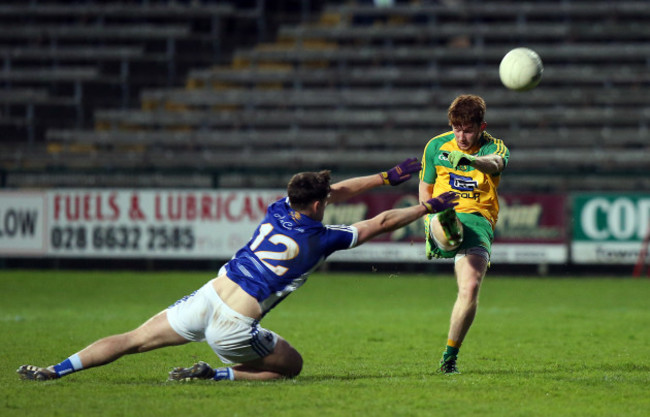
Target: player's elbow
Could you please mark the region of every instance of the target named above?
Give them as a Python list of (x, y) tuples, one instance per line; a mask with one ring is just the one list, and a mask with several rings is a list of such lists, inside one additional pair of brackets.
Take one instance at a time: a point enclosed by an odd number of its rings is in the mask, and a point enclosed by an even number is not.
[(394, 230), (398, 227), (397, 226), (396, 222), (389, 219), (384, 218), (379, 222), (378, 226), (379, 234), (384, 233), (386, 233)]
[(505, 168), (505, 162), (503, 158), (499, 156), (497, 156), (494, 160), (494, 173), (501, 173)]
[(503, 169), (503, 165), (495, 161), (492, 162), (484, 165), (483, 166), (480, 170), (484, 173), (490, 175), (495, 175), (500, 173)]

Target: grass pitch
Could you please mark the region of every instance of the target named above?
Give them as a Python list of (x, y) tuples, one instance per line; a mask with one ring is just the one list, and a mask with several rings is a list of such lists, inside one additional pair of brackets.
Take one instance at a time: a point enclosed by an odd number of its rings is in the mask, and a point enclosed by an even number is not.
[(650, 280), (619, 279), (488, 277), (483, 285), (478, 315), (458, 358), (461, 375), (446, 376), (434, 373), (445, 342), (449, 317), (456, 290), (452, 276), (366, 274), (314, 274), (305, 285), (266, 317), (262, 324), (284, 336), (302, 353), (306, 364), (298, 379), (272, 382), (224, 382), (166, 383), (167, 372), (174, 366), (187, 366), (200, 359), (219, 366), (219, 362), (206, 344), (195, 343), (122, 358), (112, 364), (48, 382), (20, 381), (15, 371), (21, 364), (49, 365), (60, 361), (98, 338), (130, 329), (212, 278), (209, 273), (74, 272), (62, 271), (0, 271), (0, 352), (1, 416), (170, 416), (174, 415), (267, 416), (590, 416), (650, 416)]

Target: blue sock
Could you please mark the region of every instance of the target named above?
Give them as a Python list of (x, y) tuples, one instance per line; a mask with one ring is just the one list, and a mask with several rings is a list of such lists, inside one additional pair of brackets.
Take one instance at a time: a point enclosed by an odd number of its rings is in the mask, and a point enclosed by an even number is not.
[(234, 373), (232, 369), (233, 368), (227, 367), (229, 368), (216, 368), (215, 370), (215, 374), (213, 378), (215, 381), (224, 380), (234, 380)]
[(66, 375), (83, 369), (81, 361), (77, 354), (75, 354), (58, 364), (54, 365), (54, 370), (59, 377), (65, 376)]

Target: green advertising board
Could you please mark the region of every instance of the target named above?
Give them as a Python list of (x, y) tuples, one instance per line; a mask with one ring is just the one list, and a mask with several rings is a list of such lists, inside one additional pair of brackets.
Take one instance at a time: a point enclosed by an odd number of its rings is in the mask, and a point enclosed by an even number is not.
[(571, 258), (574, 263), (582, 263), (633, 264), (637, 262), (643, 242), (650, 230), (650, 194), (575, 194), (572, 199), (572, 221), (573, 225)]

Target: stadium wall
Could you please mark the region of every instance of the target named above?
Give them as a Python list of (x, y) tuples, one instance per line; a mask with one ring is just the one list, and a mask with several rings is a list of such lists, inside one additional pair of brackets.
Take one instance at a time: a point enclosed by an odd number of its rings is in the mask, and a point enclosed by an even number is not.
[[(66, 189), (38, 191), (0, 191), (0, 255), (6, 267), (11, 259), (74, 260), (91, 262), (96, 259), (107, 261), (175, 260), (185, 262), (223, 262), (250, 239), (268, 204), (283, 196), (285, 190), (275, 189)], [(533, 194), (505, 194), (500, 197), (501, 213), (495, 232), (492, 263), (502, 265), (536, 265), (541, 269), (619, 266), (622, 271), (631, 271), (638, 259), (649, 228), (650, 210), (650, 195), (613, 193)], [(408, 264), (449, 263), (444, 260), (427, 261), (424, 255), (422, 222), (415, 223), (353, 250), (335, 253), (329, 260), (330, 264)], [(330, 207), (324, 222), (330, 224), (349, 224), (372, 217), (383, 210), (417, 204), (417, 195), (405, 192), (374, 192)]]

